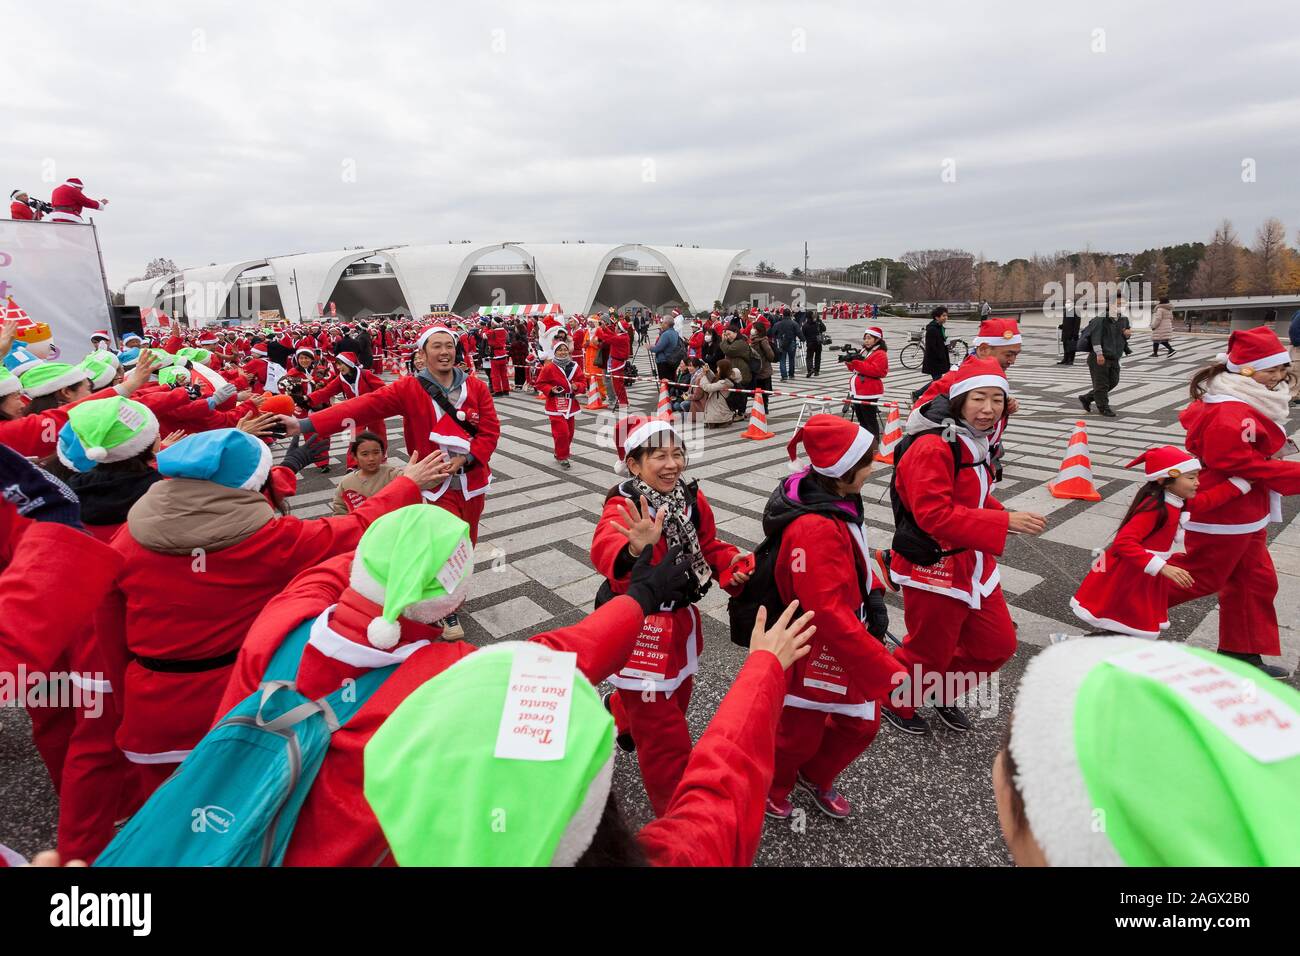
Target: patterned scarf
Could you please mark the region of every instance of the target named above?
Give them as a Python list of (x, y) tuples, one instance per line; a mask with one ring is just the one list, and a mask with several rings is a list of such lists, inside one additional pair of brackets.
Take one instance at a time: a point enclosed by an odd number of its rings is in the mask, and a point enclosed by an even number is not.
[(708, 584), (712, 576), (711, 569), (703, 556), (697, 533), (694, 526), (686, 515), (687, 505), (682, 483), (678, 481), (671, 493), (665, 494), (654, 489), (640, 478), (632, 478), (631, 487), (635, 495), (643, 496), (656, 512), (666, 509), (663, 527), (669, 548), (680, 545), (690, 562), (692, 571), (701, 589)]

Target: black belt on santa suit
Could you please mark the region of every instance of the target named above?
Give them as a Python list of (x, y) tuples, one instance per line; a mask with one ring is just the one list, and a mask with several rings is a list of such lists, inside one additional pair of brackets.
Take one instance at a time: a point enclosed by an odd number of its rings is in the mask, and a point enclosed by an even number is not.
[(238, 649), (215, 657), (200, 659), (163, 659), (140, 656), (134, 658), (141, 666), (152, 671), (167, 673), (199, 673), (218, 669), (235, 664), (238, 656)]

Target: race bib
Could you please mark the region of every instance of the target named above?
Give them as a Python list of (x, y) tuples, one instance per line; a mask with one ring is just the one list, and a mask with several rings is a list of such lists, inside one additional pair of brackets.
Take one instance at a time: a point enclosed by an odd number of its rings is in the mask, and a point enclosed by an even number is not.
[(848, 693), (848, 678), (843, 668), (832, 654), (823, 647), (818, 655), (809, 658), (809, 662), (805, 670), (803, 682), (805, 686), (818, 689), (843, 696)]
[(667, 679), (674, 625), (672, 614), (660, 612), (649, 615), (645, 620), (626, 664), (620, 672), (620, 676), (658, 680)]
[(569, 412), (571, 405), (571, 399), (566, 396), (555, 398), (555, 407), (556, 411), (562, 414), (566, 414)]
[(911, 580), (923, 584), (944, 588), (952, 588), (954, 584), (954, 569), (952, 556), (946, 556), (933, 566), (913, 566), (910, 575)]

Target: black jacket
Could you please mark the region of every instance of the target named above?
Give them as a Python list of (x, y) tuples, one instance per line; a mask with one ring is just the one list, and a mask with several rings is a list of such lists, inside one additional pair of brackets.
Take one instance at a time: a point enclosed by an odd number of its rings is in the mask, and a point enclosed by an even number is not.
[(823, 321), (815, 315), (810, 315), (803, 321), (801, 331), (804, 342), (815, 350), (821, 347), (820, 342), (820, 335), (826, 332), (826, 327)]
[(1122, 333), (1124, 326), (1123, 321), (1109, 316), (1098, 316), (1091, 321), (1078, 340), (1078, 351), (1095, 352), (1096, 347), (1100, 346), (1103, 355), (1108, 361), (1119, 360), (1124, 352), (1125, 340)]
[(924, 338), (924, 353), (921, 368), (923, 372), (932, 376), (938, 376), (948, 372), (952, 364), (946, 344), (943, 325), (932, 319), (925, 329)]
[(73, 474), (66, 483), (78, 496), (81, 506), (81, 516), (84, 524), (92, 526), (116, 525), (125, 522), (130, 509), (154, 483), (163, 480), (163, 476), (153, 468), (143, 471), (127, 472), (95, 468), (88, 472)]
[(800, 338), (800, 330), (793, 320), (784, 316), (780, 321), (776, 322), (770, 330), (770, 335), (773, 345), (779, 351), (789, 348), (790, 344)]

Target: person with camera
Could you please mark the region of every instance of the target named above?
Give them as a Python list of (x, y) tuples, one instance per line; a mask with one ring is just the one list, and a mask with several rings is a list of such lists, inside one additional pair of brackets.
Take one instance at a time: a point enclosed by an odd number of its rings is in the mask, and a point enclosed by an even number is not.
[(670, 548), (680, 548), (689, 565), (693, 585), (688, 594), (650, 611), (631, 655), (609, 681), (617, 689), (605, 699), (615, 719), (621, 747), (636, 750), (646, 791), (656, 817), (668, 808), (689, 760), (692, 745), (686, 715), (703, 646), (703, 624), (697, 604), (716, 578), (727, 590), (740, 589), (749, 574), (734, 567), (747, 556), (736, 546), (719, 540), (710, 503), (695, 482), (683, 479), (687, 463), (685, 444), (672, 422), (635, 415), (620, 419), (615, 430), (616, 474), (630, 476), (609, 490), (591, 542), (591, 563), (606, 580), (597, 596), (597, 606), (628, 590), (630, 574), (642, 552), (651, 548), (653, 561), (661, 561)]
[(880, 327), (870, 327), (863, 334), (862, 348), (854, 352), (847, 346), (838, 358), (839, 362), (845, 363), (852, 376), (850, 383), (850, 398), (854, 400), (853, 409), (860, 425), (878, 438), (881, 432), (878, 404), (884, 390), (883, 382), (889, 371), (886, 342)]
[(794, 813), (790, 795), (796, 786), (808, 793), (822, 813), (839, 820), (851, 814), (851, 804), (835, 787), (836, 777), (871, 744), (879, 728), (878, 701), (887, 695), (905, 671), (881, 643), (889, 627), (883, 584), (869, 551), (861, 489), (871, 475), (878, 439), (873, 433), (837, 416), (817, 413), (797, 432), (787, 447), (793, 464), (801, 443), (811, 464), (781, 482), (764, 509), (763, 528), (768, 541), (779, 537), (772, 575), (780, 603), (797, 602), (801, 611), (813, 612), (818, 625), (809, 654), (790, 670), (777, 737), (775, 771), (766, 806), (766, 815), (784, 820)]
[(928, 723), (916, 712), (922, 689), (937, 684), (942, 689), (933, 703), (940, 719), (954, 731), (969, 731), (973, 725), (954, 702), (1000, 668), (1016, 651), (1016, 633), (1001, 588), (996, 556), (1004, 552), (1008, 533), (1040, 534), (1047, 525), (1041, 514), (1006, 511), (991, 493), (995, 470), (989, 443), (1004, 414), (1009, 388), (1002, 366), (994, 359), (969, 359), (960, 367), (947, 394), (925, 406), (923, 417), (909, 420), (904, 441), (895, 452), (896, 467), (891, 488), (895, 518), (895, 535), (889, 561), (892, 580), (903, 587), (907, 639), (893, 656), (907, 669), (912, 691), (893, 693), (883, 715), (897, 728), (913, 736), (929, 733)]
[(11, 191), (11, 219), (22, 221), (38, 221), (44, 218), (45, 214), (53, 211), (53, 206), (40, 200), (31, 199), (25, 190), (20, 188)]
[(827, 330), (824, 322), (815, 311), (810, 310), (803, 313), (803, 319), (799, 330), (805, 344), (806, 378), (818, 377), (820, 373), (821, 360), (823, 344), (822, 337), (826, 334)]

